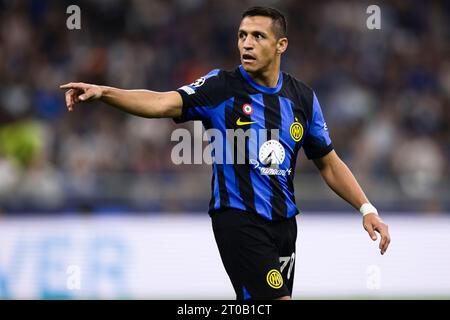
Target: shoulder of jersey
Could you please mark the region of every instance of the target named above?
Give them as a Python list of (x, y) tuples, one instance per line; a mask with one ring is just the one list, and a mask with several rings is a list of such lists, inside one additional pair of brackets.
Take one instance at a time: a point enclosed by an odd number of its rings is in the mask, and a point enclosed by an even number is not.
[(288, 73), (283, 72), (283, 78), (285, 82), (285, 83), (293, 85), (295, 88), (305, 93), (309, 91), (310, 92), (312, 92), (313, 91), (311, 87), (302, 81), (296, 78)]
[(206, 78), (206, 82), (209, 78), (218, 78), (228, 80), (238, 79), (235, 71), (232, 71), (220, 69), (213, 69), (215, 70), (211, 70), (208, 74), (203, 77)]
[(229, 79), (238, 79), (239, 77), (238, 70), (236, 69), (234, 70), (220, 70), (221, 75)]
[(219, 75), (226, 85), (229, 90), (235, 89), (236, 90), (240, 90), (242, 83), (242, 79), (238, 69), (234, 70), (220, 70)]

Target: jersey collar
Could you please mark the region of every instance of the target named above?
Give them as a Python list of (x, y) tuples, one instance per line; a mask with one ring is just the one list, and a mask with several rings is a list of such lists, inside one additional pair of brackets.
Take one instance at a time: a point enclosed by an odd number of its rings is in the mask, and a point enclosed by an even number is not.
[(274, 94), (280, 91), (283, 81), (283, 76), (281, 70), (280, 72), (278, 81), (276, 87), (270, 87), (264, 86), (255, 82), (250, 76), (244, 69), (242, 65), (240, 65), (239, 68), (240, 71), (245, 80), (253, 87), (258, 90), (264, 93), (270, 94)]

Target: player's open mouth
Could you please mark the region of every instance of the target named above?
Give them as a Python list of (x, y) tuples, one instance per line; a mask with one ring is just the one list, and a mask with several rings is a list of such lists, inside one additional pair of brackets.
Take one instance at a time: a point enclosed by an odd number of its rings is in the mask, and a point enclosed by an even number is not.
[(245, 62), (251, 62), (256, 60), (257, 59), (253, 56), (249, 54), (243, 54), (242, 57), (242, 61)]

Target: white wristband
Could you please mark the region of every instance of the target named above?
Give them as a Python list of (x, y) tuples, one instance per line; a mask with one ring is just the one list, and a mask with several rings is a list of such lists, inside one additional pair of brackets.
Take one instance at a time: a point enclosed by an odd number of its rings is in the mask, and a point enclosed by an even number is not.
[(374, 213), (374, 214), (378, 215), (378, 211), (377, 210), (372, 204), (368, 203), (364, 203), (360, 208), (359, 210), (363, 217), (368, 214), (370, 213)]

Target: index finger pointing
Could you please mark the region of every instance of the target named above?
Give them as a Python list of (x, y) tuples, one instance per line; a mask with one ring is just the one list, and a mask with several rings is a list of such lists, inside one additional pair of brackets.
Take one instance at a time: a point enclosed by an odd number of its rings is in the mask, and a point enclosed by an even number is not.
[(61, 89), (70, 89), (74, 88), (74, 87), (73, 83), (69, 83), (61, 85), (58, 87)]
[(88, 86), (84, 83), (80, 83), (82, 82), (76, 83), (71, 82), (60, 86), (60, 89), (83, 89), (87, 87)]

